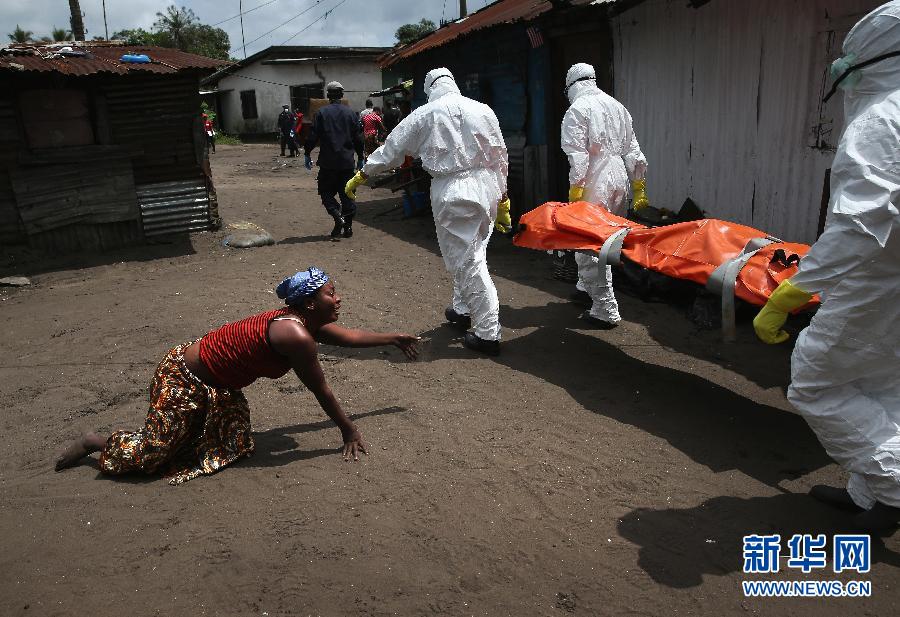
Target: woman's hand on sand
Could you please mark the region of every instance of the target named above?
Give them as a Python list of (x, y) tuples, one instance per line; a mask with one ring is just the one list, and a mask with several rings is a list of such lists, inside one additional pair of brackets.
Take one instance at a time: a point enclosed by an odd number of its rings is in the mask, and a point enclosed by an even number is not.
[(344, 461), (348, 461), (352, 458), (355, 462), (359, 460), (359, 452), (368, 454), (367, 447), (362, 438), (361, 434), (358, 430), (354, 430), (351, 432), (344, 435), (344, 445), (342, 454)]
[(406, 334), (399, 333), (394, 336), (393, 344), (403, 351), (404, 354), (411, 360), (416, 360), (418, 357), (418, 343), (421, 339), (420, 337)]

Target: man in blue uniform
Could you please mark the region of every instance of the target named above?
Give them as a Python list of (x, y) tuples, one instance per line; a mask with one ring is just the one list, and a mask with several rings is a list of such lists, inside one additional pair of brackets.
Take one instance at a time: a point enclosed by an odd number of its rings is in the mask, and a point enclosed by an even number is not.
[[(338, 82), (334, 81), (327, 84), (326, 93), (329, 103), (318, 111), (313, 120), (309, 136), (305, 143), (305, 167), (312, 170), (311, 152), (318, 144), (319, 152), (317, 163), (319, 167), (318, 190), (324, 207), (336, 222), (330, 236), (336, 240), (342, 235), (346, 238), (352, 237), (352, 221), (356, 211), (356, 203), (344, 193), (344, 187), (353, 176), (356, 167), (363, 164), (363, 142), (357, 114), (340, 102), (345, 88)], [(355, 153), (358, 164), (354, 162)]]

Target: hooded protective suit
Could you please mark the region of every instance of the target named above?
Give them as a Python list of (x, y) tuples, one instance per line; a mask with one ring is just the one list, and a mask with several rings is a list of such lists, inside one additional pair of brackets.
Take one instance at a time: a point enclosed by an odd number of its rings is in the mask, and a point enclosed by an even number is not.
[(431, 199), (438, 241), (446, 267), (453, 276), (452, 308), (458, 314), (471, 316), (476, 336), (493, 342), (500, 339), (499, 304), (496, 290), (487, 269), (486, 249), (497, 214), (497, 206), (507, 189), (508, 158), (504, 140), (495, 113), (486, 105), (462, 96), (450, 71), (444, 68), (431, 70), (426, 76), (424, 85), (429, 103), (416, 109), (396, 126), (382, 145), (369, 156), (361, 172), (368, 176), (399, 166), (407, 155), (421, 158), (423, 167), (432, 176)]
[[(562, 121), (561, 132), (561, 145), (568, 158), (570, 167), (569, 186), (584, 187), (583, 201), (602, 204), (615, 214), (624, 216), (629, 180), (642, 180), (646, 172), (647, 163), (633, 130), (631, 116), (626, 107), (597, 87), (594, 68), (590, 64), (578, 63), (570, 68), (566, 76), (567, 95), (571, 104)], [(598, 259), (579, 252), (576, 256), (579, 274), (578, 288), (588, 292), (594, 302), (589, 315), (613, 324), (620, 321), (617, 304), (612, 287), (612, 268), (597, 269)]]
[[(803, 291), (822, 294), (823, 303), (809, 326), (800, 334), (792, 356), (792, 382), (787, 394), (790, 401), (808, 421), (829, 454), (852, 474), (847, 489), (857, 505), (869, 509), (876, 501), (898, 508), (900, 502), (900, 285), (900, 57), (892, 57), (859, 70), (858, 83), (844, 92), (845, 128), (836, 153), (831, 172), (831, 197), (825, 230), (802, 261), (790, 283)], [(843, 46), (844, 55), (854, 54), (856, 64), (888, 52), (900, 50), (900, 0), (894, 0), (867, 15), (848, 33)]]

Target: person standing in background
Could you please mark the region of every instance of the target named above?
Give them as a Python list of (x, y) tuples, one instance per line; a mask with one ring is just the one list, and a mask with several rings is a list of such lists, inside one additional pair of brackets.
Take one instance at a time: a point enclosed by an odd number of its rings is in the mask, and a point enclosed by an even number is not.
[(215, 130), (212, 121), (206, 113), (202, 113), (202, 119), (204, 126), (204, 132), (206, 136), (206, 142), (212, 153), (215, 153)]
[(300, 146), (302, 137), (302, 124), (304, 116), (299, 107), (294, 109), (294, 137), (295, 149), (298, 150)]
[(362, 119), (373, 111), (373, 103), (371, 99), (367, 99), (365, 102), (365, 107), (359, 114), (359, 118), (361, 122)]
[(381, 111), (379, 107), (374, 107), (372, 112), (362, 118), (364, 145), (364, 157), (367, 157), (379, 147), (379, 135), (387, 133), (380, 114)]
[(386, 134), (389, 134), (397, 125), (400, 121), (400, 115), (398, 110), (394, 103), (390, 98), (386, 98), (384, 102), (385, 107), (382, 121), (385, 129)]
[(296, 155), (296, 144), (294, 141), (294, 117), (290, 110), (288, 105), (283, 105), (282, 111), (278, 118), (277, 122), (280, 135), (280, 140), (281, 156), (285, 156), (285, 148), (288, 147), (292, 157)]

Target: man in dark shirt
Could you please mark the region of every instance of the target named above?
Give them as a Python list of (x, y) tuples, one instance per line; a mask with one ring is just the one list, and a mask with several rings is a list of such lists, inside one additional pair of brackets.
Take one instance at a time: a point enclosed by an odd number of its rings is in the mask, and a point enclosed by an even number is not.
[(383, 121), (384, 126), (388, 134), (400, 123), (400, 112), (395, 106), (392, 100), (386, 97), (384, 103), (385, 107)]
[[(363, 159), (363, 142), (357, 114), (341, 103), (344, 87), (338, 82), (331, 82), (325, 87), (329, 103), (318, 111), (313, 119), (309, 135), (305, 143), (305, 167), (312, 170), (311, 152), (318, 144), (319, 154), (317, 163), (319, 167), (318, 182), (318, 191), (324, 206), (336, 223), (330, 236), (336, 240), (342, 234), (346, 238), (352, 237), (352, 221), (356, 211), (356, 203), (345, 194), (344, 187), (353, 176), (355, 168), (354, 153), (361, 167)], [(341, 203), (334, 197), (337, 193)]]
[(280, 138), (281, 156), (285, 156), (285, 147), (287, 146), (290, 150), (292, 157), (296, 155), (297, 146), (294, 140), (294, 116), (290, 111), (288, 105), (283, 105), (283, 109), (278, 118), (278, 127), (280, 131)]

